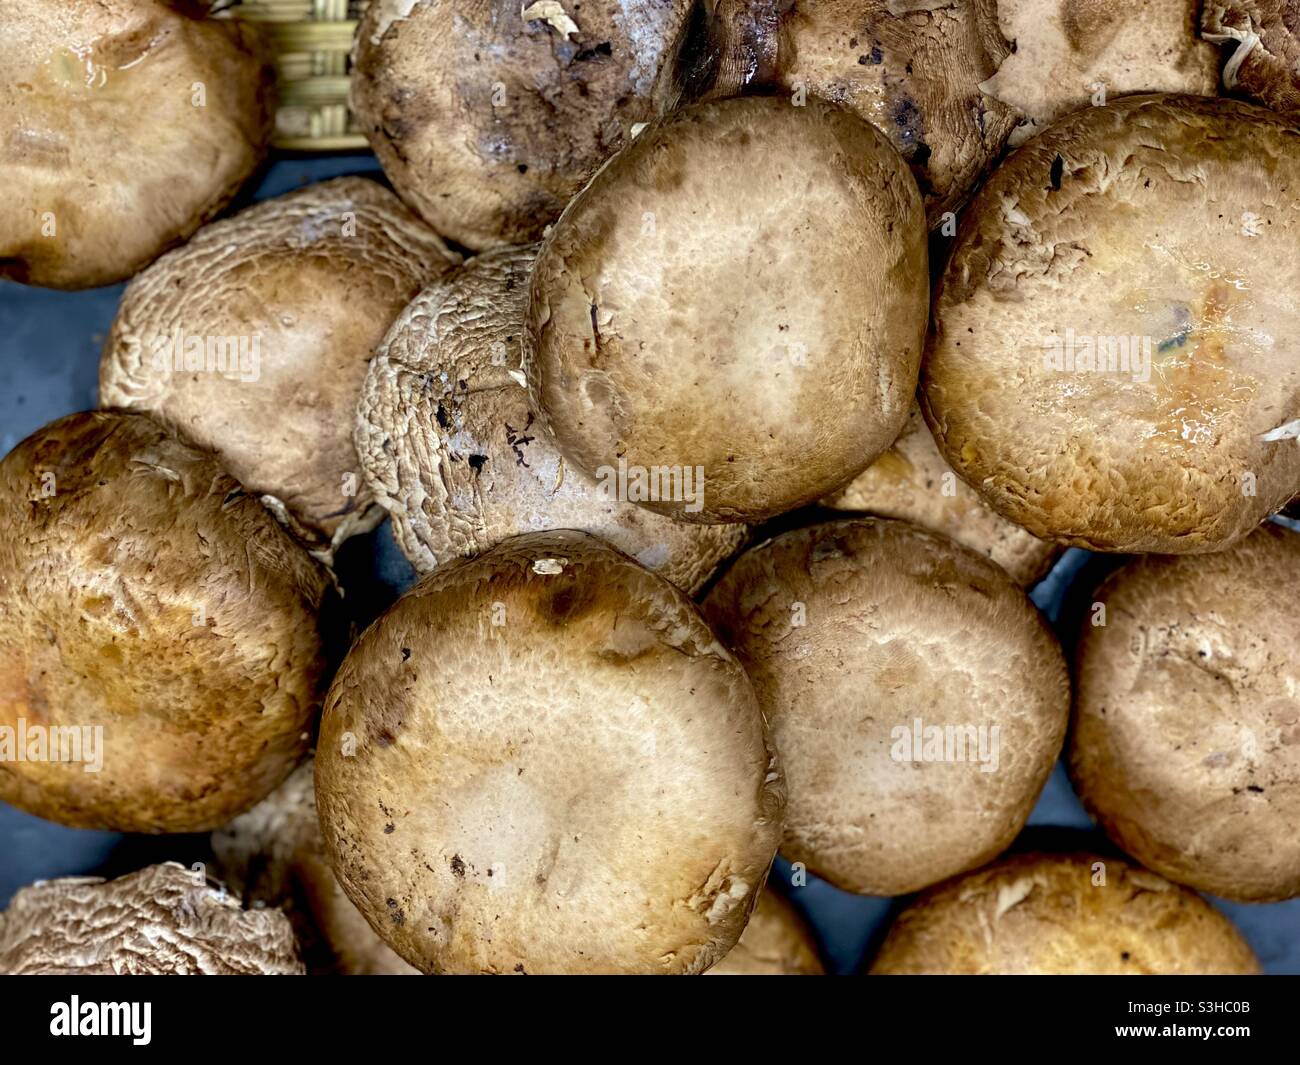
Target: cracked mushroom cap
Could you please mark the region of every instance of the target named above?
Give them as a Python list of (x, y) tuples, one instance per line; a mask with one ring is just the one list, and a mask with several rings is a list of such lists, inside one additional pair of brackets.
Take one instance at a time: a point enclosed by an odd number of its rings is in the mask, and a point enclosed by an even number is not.
[(1202, 35), (1209, 42), (1234, 45), (1223, 72), (1224, 89), (1245, 93), (1277, 111), (1294, 116), (1300, 115), (1300, 0), (1205, 0), (1201, 14)]
[(877, 460), (844, 489), (822, 500), (821, 505), (837, 511), (863, 512), (910, 521), (942, 534), (998, 563), (1020, 584), (1028, 589), (1043, 578), (1060, 552), (1060, 546), (1039, 539), (993, 511), (970, 486), (958, 478), (939, 451), (919, 409), (914, 405), (901, 435)]
[(285, 912), (293, 926), (301, 954), (311, 973), (326, 975), (411, 975), (419, 973), (388, 948), (344, 893), (326, 858), (317, 814), (314, 783), (314, 760), (306, 761), (266, 799), (211, 836), (216, 863), (215, 875), (246, 903), (277, 908)]
[(1002, 36), (1014, 44), (993, 75), (979, 87), (993, 99), (1012, 107), (1026, 118), (1011, 138), (1017, 145), (1064, 114), (1129, 94), (1162, 92), (1217, 96), (1219, 75), (1217, 50), (1196, 35), (1201, 0), (994, 0)]
[(128, 285), (104, 349), (100, 373), (100, 406), (144, 411), (198, 445), (213, 450), (232, 473), (326, 561), (343, 538), (375, 527), (383, 516), (362, 480), (350, 428), (369, 359), (393, 318), (421, 288), (460, 260), (389, 191), (368, 179), (345, 177), (314, 185), (263, 203), (202, 229), (189, 243), (159, 260)]
[(1070, 710), (1067, 668), (1055, 638), (1026, 596), (998, 565), (938, 535), (896, 520), (863, 519), (828, 523), (787, 533), (745, 552), (709, 593), (703, 607), (706, 619), (735, 652), (751, 678), (787, 774), (788, 798), (782, 854), (844, 890), (873, 895), (903, 895), (983, 864), (1007, 848), (1024, 825), (1061, 749)]
[(1146, 870), (1116, 859), (1083, 854), (1055, 855), (1025, 853), (934, 888), (906, 908), (890, 930), (869, 972), (879, 975), (1254, 975), (1260, 967), (1250, 947), (1228, 920), (1201, 897)]
[(35, 285), (74, 289), (110, 284), (131, 276), (223, 209), (265, 154), (272, 126), (273, 72), (253, 30), (239, 21), (208, 19), (197, 6), (152, 0), (101, 0), (94, 4), (49, 0), (6, 0), (0, 8), (0, 34), (5, 50), (0, 88), (0, 127), (7, 132), (0, 148), (0, 184), (7, 192), (0, 209), (0, 277)]
[(780, 833), (785, 786), (752, 689), (740, 665), (717, 641), (684, 593), (590, 535), (565, 532), (530, 534), (435, 570), (368, 629), (346, 657), (327, 699), (316, 763), (317, 799), (328, 856), (346, 892), (379, 933), (405, 959), (428, 973), (699, 973), (717, 961), (737, 942), (772, 862)]
[(665, 76), (686, 25), (689, 0), (474, 0), (373, 0), (360, 23), (354, 45), (350, 104), (393, 186), (433, 227), (471, 249), (534, 241), (599, 167), (635, 134), (634, 127), (655, 117), (673, 103), (674, 91)]
[(908, 162), (923, 194), (929, 226), (938, 227), (944, 213), (957, 210), (1001, 151), (1018, 119), (1012, 109), (980, 92), (979, 84), (992, 76), (1008, 50), (999, 32), (994, 0), (823, 0), (794, 4), (787, 0), (718, 0), (705, 23), (708, 53), (715, 57), (703, 94), (707, 99), (749, 89), (790, 93), (800, 89), (850, 108), (881, 131)]
[(134, 832), (194, 832), (214, 829), (261, 799), (284, 779), (303, 754), (324, 687), (325, 663), (317, 619), (326, 583), (322, 570), (208, 453), (192, 448), (142, 415), (93, 412), (67, 416), (35, 432), (0, 463), (0, 800), (62, 825)]
[(824, 967), (819, 957), (816, 941), (810, 929), (791, 904), (769, 887), (765, 887), (739, 941), (721, 961), (708, 970), (705, 975), (753, 975), (800, 976), (825, 975)]
[(202, 874), (167, 862), (109, 881), (84, 876), (38, 883), (17, 892), (0, 918), (0, 975), (303, 975), (291, 929), (283, 914), (275, 910), (244, 911), (234, 897), (208, 884)]
[(1160, 874), (1201, 890), (1238, 901), (1275, 901), (1300, 895), (1300, 534), (1270, 522), (1228, 551), (1193, 557), (1149, 557), (1136, 560), (1111, 577), (1096, 598), (1106, 606), (1105, 625), (1085, 625), (1077, 661), (1078, 688), (1070, 750), (1071, 770), (1078, 794), (1118, 846)]
[(528, 278), (536, 247), (500, 248), (475, 257), (460, 270), (425, 289), (398, 317), (369, 367), (358, 410), (356, 444), (369, 489), (392, 517), (396, 541), (418, 571), (427, 572), (443, 561), (480, 552), (515, 534), (561, 528), (579, 529), (595, 534), (692, 594), (739, 545), (747, 530), (741, 525), (712, 526), (681, 523), (620, 498), (616, 483), (600, 483), (566, 462), (534, 422), (520, 368), (521, 337), (527, 306)]
[(1262, 108), (1236, 101), (1186, 96), (1140, 96), (1073, 113), (1012, 155), (993, 175), (966, 211), (952, 258), (938, 287), (921, 399), (944, 458), (1003, 516), (1042, 538), (1103, 551), (1189, 553), (1222, 549), (1242, 537), (1300, 492), (1300, 293), (1293, 280), (1300, 253), (1300, 129)]
[(780, 98), (748, 97), (694, 105), (646, 129), (574, 199), (539, 250), (531, 280), (524, 361), (533, 409), (566, 458), (593, 477), (615, 469), (702, 471), (702, 493), (664, 492), (648, 505), (683, 521), (754, 522), (814, 501), (850, 481), (898, 436), (912, 398), (927, 317), (926, 237), (920, 195), (901, 157), (878, 131), (849, 111), (812, 96), (800, 107)]

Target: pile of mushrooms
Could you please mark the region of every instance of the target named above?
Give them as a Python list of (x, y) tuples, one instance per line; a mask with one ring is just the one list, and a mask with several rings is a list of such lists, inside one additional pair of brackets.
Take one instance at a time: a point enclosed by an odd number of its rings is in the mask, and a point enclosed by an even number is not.
[[(0, 148), (0, 278), (61, 289), (129, 280), (102, 350), (99, 410), (60, 417), (0, 458), (0, 800), (64, 825), (151, 834), (210, 833), (210, 864), (151, 866), (112, 881), (77, 877), (23, 889), (0, 916), (0, 972), (821, 975), (828, 963), (799, 896), (810, 875), (856, 895), (912, 896), (868, 967), (872, 973), (1251, 973), (1260, 967), (1249, 945), (1199, 891), (1249, 903), (1300, 897), (1300, 533), (1272, 518), (1300, 496), (1300, 81), (1293, 4), (1154, 0), (1137, 10), (1024, 0), (639, 0), (473, 5), (437, 0), (369, 4), (354, 43), (351, 103), (390, 184), (345, 175), (221, 215), (264, 155), (274, 102), (264, 41), (250, 25), (194, 3), (11, 1), (0, 14), (12, 61), (0, 98), (10, 132)], [(1079, 798), (1121, 851), (1026, 852), (1021, 831), (1063, 752)], [(412, 585), (362, 632), (348, 628), (340, 549), (367, 551), (382, 521), (413, 570)], [(1059, 631), (1082, 633), (1066, 648), (1029, 595), (1067, 546), (1130, 556)]]

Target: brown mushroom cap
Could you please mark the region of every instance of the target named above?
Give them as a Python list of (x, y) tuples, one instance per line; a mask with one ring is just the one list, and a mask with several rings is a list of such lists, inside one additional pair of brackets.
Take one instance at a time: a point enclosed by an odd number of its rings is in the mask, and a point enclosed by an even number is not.
[(436, 569), (368, 630), (347, 655), (327, 699), (317, 757), (317, 796), (327, 853), (346, 892), (393, 949), (426, 973), (697, 973), (715, 963), (738, 939), (776, 853), (785, 787), (749, 681), (682, 592), (590, 535), (565, 532), (530, 534)]
[(802, 90), (848, 107), (880, 129), (909, 163), (924, 197), (930, 227), (939, 226), (944, 212), (955, 211), (1002, 149), (1018, 118), (1011, 108), (980, 93), (979, 84), (993, 75), (1008, 49), (998, 30), (994, 0), (941, 4), (928, 0), (823, 0), (794, 4), (786, 0), (722, 0), (714, 4), (704, 32), (718, 60), (705, 96), (728, 95), (745, 87), (788, 93)]
[[(959, 475), (978, 489), (997, 512), (1041, 537), (1098, 550), (1185, 553), (1219, 549), (1242, 537), (1300, 490), (1300, 452), (1293, 438), (1300, 412), (1300, 297), (1292, 276), (1300, 250), (1300, 130), (1261, 108), (1235, 101), (1187, 96), (1140, 96), (1073, 113), (1009, 157), (972, 202), (935, 300), (935, 325), (924, 367), (923, 406), (940, 448)], [(1096, 337), (1118, 358), (1089, 367)]]
[(565, 527), (594, 533), (691, 594), (744, 539), (745, 527), (680, 523), (620, 498), (566, 461), (534, 423), (520, 366), (521, 337), (527, 305), (528, 278), (536, 248), (503, 247), (477, 256), (458, 271), (425, 289), (398, 317), (370, 365), (358, 409), (356, 445), (371, 493), (392, 516), (397, 543), (418, 571), (427, 572), (444, 560), (480, 552), (513, 535)]
[[(264, 797), (285, 778), (304, 752), (324, 683), (325, 666), (317, 619), (325, 585), (324, 573), (209, 454), (188, 446), (143, 415), (84, 413), (61, 418), (22, 442), (0, 462), (0, 746), (8, 739), (10, 756), (0, 759), (0, 800), (61, 824), (136, 832), (187, 832), (214, 829)], [(53, 760), (55, 733), (57, 729), (61, 760)]]
[(388, 948), (344, 893), (325, 856), (316, 808), (313, 759), (306, 762), (266, 799), (211, 836), (216, 861), (215, 874), (245, 901), (283, 909), (293, 926), (303, 957), (314, 974), (365, 975), (411, 975), (419, 973)]
[(756, 521), (816, 500), (852, 479), (898, 435), (911, 401), (925, 327), (928, 284), (924, 225), (919, 194), (903, 161), (878, 131), (845, 109), (811, 96), (803, 107), (775, 98), (746, 97), (691, 106), (646, 129), (574, 199), (541, 247), (531, 280), (524, 362), (534, 411), (568, 460), (594, 476), (621, 463), (647, 471), (703, 469), (703, 506), (671, 499), (646, 504), (680, 519), (719, 522)]
[(1257, 974), (1260, 966), (1251, 949), (1230, 922), (1201, 897), (1146, 870), (1115, 859), (1083, 854), (1055, 855), (1025, 853), (931, 889), (903, 911), (888, 934), (870, 970), (873, 975), (1155, 975)]
[(374, 0), (361, 20), (355, 41), (350, 103), (388, 177), (404, 199), (439, 231), (472, 248), (535, 241), (598, 167), (632, 137), (633, 126), (651, 119), (673, 100), (660, 81), (684, 28), (690, 5), (686, 0), (622, 0), (618, 3), (515, 0)]
[(1300, 534), (1268, 523), (1232, 549), (1199, 557), (1142, 557), (1112, 576), (1096, 598), (1105, 605), (1105, 625), (1085, 626), (1078, 657), (1078, 686), (1070, 751), (1071, 769), (1079, 795), (1118, 846), (1164, 876), (1201, 890), (1240, 901), (1273, 901), (1300, 895)]
[(94, 4), (49, 0), (6, 0), (0, 8), (0, 40), (4, 41), (4, 70), (0, 82), (0, 126), (6, 133), (0, 152), (0, 185), (7, 191), (0, 212), (0, 277), (36, 285), (73, 289), (114, 283), (129, 277), (223, 208), (262, 159), (272, 130), (273, 72), (253, 30), (236, 20), (211, 20), (161, 0), (100, 0)]
[(201, 873), (167, 862), (109, 881), (81, 876), (44, 882), (19, 890), (0, 917), (0, 975), (303, 975), (288, 920), (277, 910), (244, 911), (234, 897), (208, 884)]
[(958, 478), (941, 455), (918, 407), (914, 405), (901, 435), (887, 451), (845, 488), (821, 501), (822, 505), (834, 510), (860, 512), (910, 521), (942, 534), (1000, 564), (1021, 586), (1030, 587), (1044, 576), (1061, 550), (1060, 546), (1041, 540), (995, 513), (972, 488)]
[(1019, 587), (997, 565), (945, 538), (902, 522), (862, 518), (789, 531), (745, 553), (712, 589), (702, 609), (720, 637), (732, 647), (750, 675), (786, 770), (789, 791), (782, 854), (844, 890), (877, 895), (905, 894), (986, 862), (1007, 848), (1024, 824), (1061, 750), (1069, 711), (1067, 668), (1054, 636)]
[(990, 97), (1020, 111), (1029, 121), (1011, 138), (1014, 144), (1069, 112), (1128, 94), (1162, 92), (1216, 96), (1219, 76), (1217, 50), (1197, 37), (1197, 19), (1202, 0), (994, 0), (1002, 36), (1015, 46), (1001, 61), (994, 76), (980, 86)]
[(459, 259), (390, 192), (368, 179), (345, 177), (311, 186), (257, 205), (205, 228), (183, 247), (162, 258), (128, 285), (105, 347), (100, 374), (101, 406), (143, 410), (198, 445), (212, 450), (249, 491), (269, 497), (263, 501), (323, 556), (349, 535), (373, 528), (383, 516), (362, 480), (351, 432), (354, 411), (369, 359), (392, 319), (424, 284), (451, 268)]
[(747, 975), (805, 976), (824, 975), (825, 971), (818, 954), (816, 941), (807, 925), (791, 905), (769, 887), (760, 892), (757, 904), (738, 942), (722, 960), (707, 971), (706, 975)]
[(1222, 44), (1235, 42), (1235, 47), (1223, 71), (1224, 88), (1243, 92), (1279, 112), (1295, 116), (1300, 115), (1300, 0), (1205, 0), (1201, 13), (1202, 33), (1206, 40)]

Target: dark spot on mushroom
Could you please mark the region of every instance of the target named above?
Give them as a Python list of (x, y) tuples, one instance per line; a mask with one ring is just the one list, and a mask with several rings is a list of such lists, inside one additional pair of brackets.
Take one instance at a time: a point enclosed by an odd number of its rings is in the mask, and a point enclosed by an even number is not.
[(926, 166), (932, 155), (932, 149), (925, 142), (918, 142), (912, 156), (910, 161), (913, 166)]
[(521, 163), (516, 166), (517, 171), (521, 174), (525, 174), (528, 172), (528, 168), (527, 164)]
[(435, 415), (438, 426), (444, 430), (450, 428), (451, 420), (443, 404), (440, 401), (437, 406)]
[(412, 653), (410, 648), (403, 647), (401, 650), (403, 661), (406, 661), (410, 659)]
[(593, 47), (583, 49), (576, 53), (572, 62), (584, 62), (611, 56), (612, 54), (612, 43), (607, 41), (599, 44)]
[(515, 965), (514, 973), (515, 972), (522, 975), (528, 975), (522, 963)]
[(1049, 177), (1052, 189), (1059, 191), (1061, 187), (1064, 165), (1063, 157), (1058, 153), (1054, 158), (1050, 168)]
[(385, 834), (392, 834), (395, 830), (395, 823), (390, 822), (385, 825), (383, 830)]
[(488, 460), (487, 455), (475, 454), (471, 454), (468, 460), (470, 465), (477, 475), (481, 473)]
[(453, 874), (458, 878), (465, 878), (466, 867), (464, 862), (458, 854), (452, 856), (449, 863)]

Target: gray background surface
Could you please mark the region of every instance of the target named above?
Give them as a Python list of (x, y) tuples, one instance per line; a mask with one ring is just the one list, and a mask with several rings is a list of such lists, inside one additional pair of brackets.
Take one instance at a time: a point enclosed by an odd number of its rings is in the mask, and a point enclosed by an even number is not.
[[(121, 292), (121, 286), (76, 293), (53, 292), (0, 282), (0, 454), (55, 417), (96, 406), (98, 358)], [(62, 828), (0, 804), (0, 908), (17, 889), (38, 879), (81, 874), (119, 875), (156, 860), (198, 861), (206, 857), (205, 837), (144, 837)], [(813, 922), (830, 972), (856, 972), (870, 957), (894, 912), (908, 900), (855, 897), (812, 879), (806, 887), (790, 890), (787, 866), (780, 862), (772, 877)], [(350, 542), (339, 558), (340, 574), (355, 614), (366, 623), (412, 580), (412, 571), (395, 547), (386, 524), (372, 535)], [(1057, 765), (1016, 848), (1080, 846), (1114, 853), (1075, 798), (1062, 765)], [(1250, 940), (1268, 973), (1300, 974), (1300, 899), (1269, 905), (1242, 905), (1215, 900)], [(1071, 549), (1032, 594), (1056, 627), (1068, 652), (1076, 620), (1082, 617), (1097, 581), (1118, 561)], [(266, 168), (242, 202), (267, 198), (316, 180), (349, 173), (380, 174), (373, 156), (359, 154), (310, 159), (281, 159)]]

